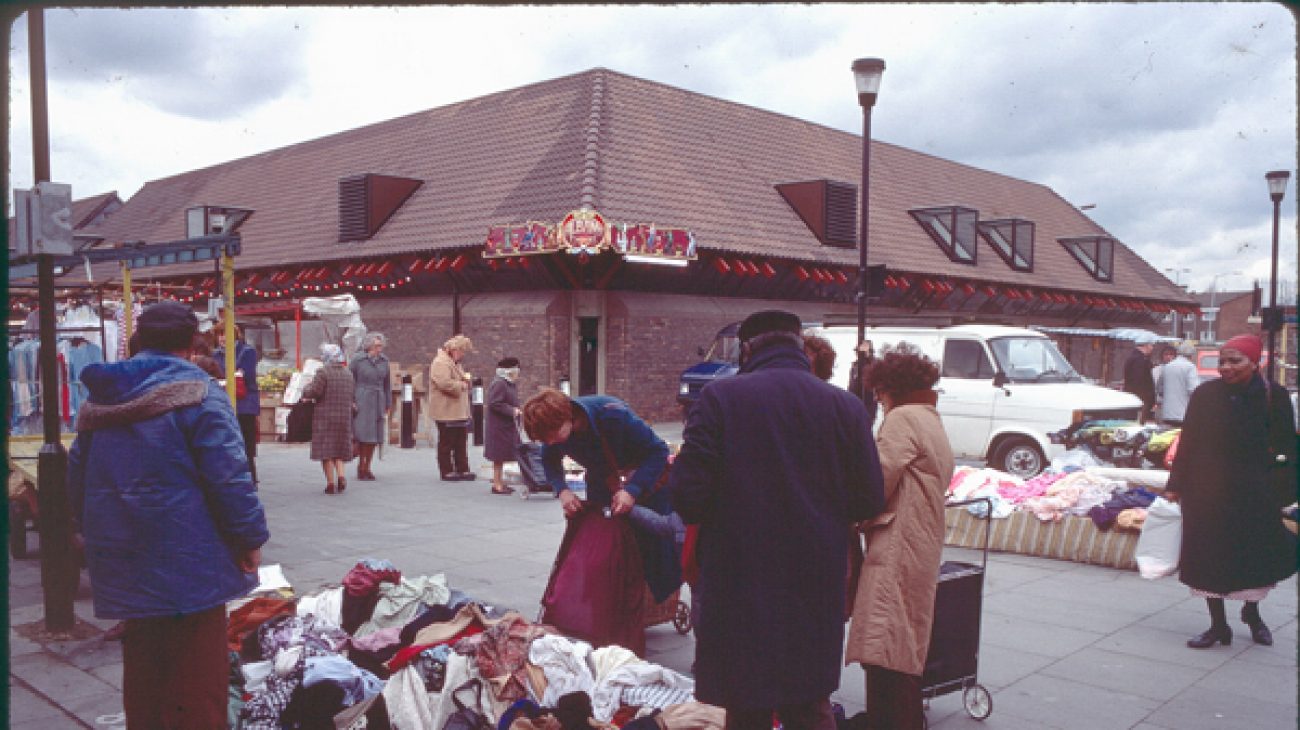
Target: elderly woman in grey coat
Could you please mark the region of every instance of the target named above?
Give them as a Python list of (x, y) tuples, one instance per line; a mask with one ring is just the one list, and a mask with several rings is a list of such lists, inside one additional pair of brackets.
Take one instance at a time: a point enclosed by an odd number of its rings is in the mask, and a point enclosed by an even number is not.
[(352, 459), (353, 435), (354, 382), (351, 372), (344, 366), (342, 349), (337, 345), (326, 343), (321, 346), (321, 358), (323, 366), (304, 390), (301, 397), (314, 401), (310, 458), (321, 462), (327, 481), (326, 494), (341, 493), (346, 487), (343, 464)]
[(504, 484), (503, 477), (504, 463), (517, 461), (517, 452), (520, 442), (516, 420), (521, 413), (516, 384), (520, 371), (520, 364), (517, 358), (507, 357), (497, 363), (496, 377), (488, 388), (484, 457), (493, 463), (492, 494), (510, 495), (514, 490)]
[(375, 450), (385, 437), (388, 413), (391, 400), (391, 379), (389, 359), (382, 353), (387, 341), (381, 333), (368, 333), (362, 341), (362, 351), (349, 364), (355, 383), (355, 397), (354, 436), (358, 444), (359, 458), (357, 469), (357, 480), (375, 480), (371, 465)]

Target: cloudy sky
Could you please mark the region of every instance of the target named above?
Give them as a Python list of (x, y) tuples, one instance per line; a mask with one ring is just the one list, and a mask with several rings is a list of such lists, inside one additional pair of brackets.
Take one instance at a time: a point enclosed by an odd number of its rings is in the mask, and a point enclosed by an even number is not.
[[(72, 184), (75, 198), (116, 190), (125, 200), (151, 180), (377, 121), (599, 66), (847, 130), (862, 129), (849, 66), (856, 57), (881, 57), (888, 63), (872, 125), (877, 139), (1051, 186), (1075, 206), (1096, 205), (1088, 214), (1158, 268), (1195, 289), (1242, 289), (1268, 276), (1272, 210), (1263, 176), (1268, 170), (1292, 170), (1296, 161), (1296, 20), (1280, 3), (1158, 3), (1145, 4), (771, 5), (754, 6), (293, 8), (45, 10), (53, 179)], [(10, 27), (10, 187), (29, 187), (32, 177), (26, 19), (21, 15)], [(1296, 279), (1296, 187), (1294, 178), (1283, 206), (1281, 279)]]

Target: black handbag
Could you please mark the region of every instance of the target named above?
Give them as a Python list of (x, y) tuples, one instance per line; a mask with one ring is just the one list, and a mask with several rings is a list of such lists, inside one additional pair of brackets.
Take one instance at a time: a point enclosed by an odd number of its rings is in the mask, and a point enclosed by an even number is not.
[(301, 443), (310, 442), (312, 437), (312, 423), (314, 411), (314, 401), (303, 399), (292, 405), (286, 421), (286, 434), (285, 441), (289, 443)]

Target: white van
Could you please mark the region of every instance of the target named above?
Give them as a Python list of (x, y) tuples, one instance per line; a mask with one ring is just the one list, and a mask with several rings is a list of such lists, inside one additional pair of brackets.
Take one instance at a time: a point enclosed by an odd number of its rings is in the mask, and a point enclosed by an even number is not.
[[(1142, 402), (1134, 395), (1086, 383), (1047, 336), (1033, 330), (995, 325), (963, 325), (939, 328), (871, 327), (865, 331), (879, 357), (884, 346), (907, 341), (941, 366), (938, 408), (956, 457), (986, 460), (992, 468), (1027, 478), (1041, 472), (1064, 447), (1051, 443), (1049, 435), (1082, 421), (1097, 419), (1137, 419)], [(855, 326), (834, 326), (815, 331), (830, 340), (838, 356), (831, 383), (847, 388), (858, 333)]]

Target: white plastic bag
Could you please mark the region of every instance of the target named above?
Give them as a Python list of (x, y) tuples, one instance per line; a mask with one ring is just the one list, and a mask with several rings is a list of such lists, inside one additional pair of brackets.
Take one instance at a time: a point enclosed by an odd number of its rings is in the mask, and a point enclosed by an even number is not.
[(1177, 570), (1182, 537), (1182, 518), (1180, 506), (1159, 496), (1150, 506), (1137, 544), (1135, 557), (1140, 575), (1144, 578), (1152, 580), (1174, 574)]

